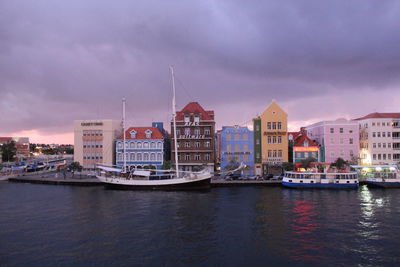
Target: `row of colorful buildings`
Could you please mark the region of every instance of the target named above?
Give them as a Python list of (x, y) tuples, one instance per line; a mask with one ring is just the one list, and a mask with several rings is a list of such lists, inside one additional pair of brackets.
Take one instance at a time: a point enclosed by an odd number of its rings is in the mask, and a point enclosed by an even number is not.
[[(177, 112), (176, 118), (177, 130), (168, 132), (164, 128), (163, 123), (154, 122), (148, 127), (129, 127), (123, 134), (121, 121), (113, 120), (75, 121), (74, 157), (87, 169), (93, 169), (96, 163), (121, 166), (125, 164), (131, 168), (150, 166), (160, 169), (175, 164), (174, 152), (177, 148), (180, 169), (186, 171), (194, 171), (206, 168), (212, 171), (216, 169), (229, 169), (241, 162), (245, 163), (248, 167), (244, 172), (249, 175), (262, 175), (268, 173), (269, 166), (274, 165), (280, 166), (285, 162), (301, 163), (303, 160), (313, 158), (315, 162), (330, 163), (336, 161), (339, 157), (351, 162), (361, 164), (398, 164), (400, 160), (400, 113), (372, 113), (360, 118), (349, 120), (341, 118), (333, 121), (323, 121), (310, 125), (306, 125), (297, 132), (289, 132), (288, 127), (288, 114), (273, 100), (262, 114), (253, 119), (253, 126), (223, 126), (221, 130), (216, 131), (214, 110), (205, 110), (198, 102), (192, 102), (188, 104), (181, 110)], [(170, 141), (177, 137), (177, 147)]]

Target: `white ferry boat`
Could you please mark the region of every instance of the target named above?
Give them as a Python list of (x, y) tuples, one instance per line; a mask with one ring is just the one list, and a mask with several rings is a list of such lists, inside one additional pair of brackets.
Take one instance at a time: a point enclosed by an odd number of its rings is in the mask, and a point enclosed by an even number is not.
[(358, 176), (357, 172), (335, 173), (327, 173), (305, 172), (292, 172), (288, 171), (287, 173), (286, 171), (282, 180), (282, 185), (286, 187), (295, 188), (330, 188), (337, 189), (344, 188), (349, 189), (354, 188), (358, 188), (359, 184)]
[(361, 181), (365, 181), (366, 184), (370, 187), (394, 188), (400, 188), (400, 173), (398, 167), (395, 165), (353, 165), (352, 168), (356, 169), (359, 173)]

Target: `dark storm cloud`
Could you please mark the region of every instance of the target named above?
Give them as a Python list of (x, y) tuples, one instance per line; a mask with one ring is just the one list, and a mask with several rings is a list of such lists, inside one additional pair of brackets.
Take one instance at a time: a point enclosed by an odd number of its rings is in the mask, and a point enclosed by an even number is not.
[[(169, 64), (176, 67), (179, 109), (190, 100), (199, 100), (207, 109), (215, 109), (219, 125), (246, 122), (265, 108), (273, 98), (277, 99), (295, 121), (363, 113), (398, 109), (396, 104), (377, 105), (375, 99), (381, 95), (399, 97), (400, 51), (399, 45), (400, 5), (399, 1), (250, 1), (71, 1), (51, 0), (19, 1), (12, 0), (0, 2), (0, 117), (1, 133), (33, 129), (56, 133), (72, 130), (72, 119), (120, 118), (120, 100), (124, 95), (128, 100), (128, 116), (132, 123), (144, 125), (153, 120), (168, 121), (171, 113)], [(307, 101), (308, 107), (301, 106)]]

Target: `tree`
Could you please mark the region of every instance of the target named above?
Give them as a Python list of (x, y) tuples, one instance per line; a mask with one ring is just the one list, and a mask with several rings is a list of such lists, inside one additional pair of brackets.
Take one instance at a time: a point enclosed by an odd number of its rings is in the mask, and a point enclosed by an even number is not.
[(5, 143), (1, 145), (2, 156), (2, 160), (3, 162), (14, 161), (14, 159), (16, 155), (16, 150), (15, 141), (12, 140), (12, 141)]
[(301, 161), (301, 167), (304, 168), (309, 168), (311, 164), (310, 163), (314, 162), (318, 162), (316, 161), (318, 160), (312, 157), (309, 157), (309, 158), (302, 160)]
[(294, 164), (291, 162), (283, 162), (282, 165), (282, 169), (285, 171), (293, 171), (294, 169)]
[(68, 166), (68, 170), (69, 168), (72, 172), (72, 177), (74, 177), (75, 170), (76, 171), (77, 171), (81, 172), (83, 168), (80, 164), (79, 162), (73, 162)]
[(165, 160), (163, 164), (162, 169), (166, 170), (170, 170), (172, 168), (172, 164), (171, 161), (167, 160)]
[(239, 162), (237, 162), (236, 158), (232, 158), (234, 159), (231, 159), (227, 165), (226, 165), (224, 169), (229, 171), (232, 170), (236, 169), (240, 166)]
[(340, 157), (338, 158), (337, 158), (335, 162), (331, 164), (331, 167), (335, 167), (339, 170), (343, 170), (345, 167), (349, 165), (347, 161), (346, 161)]

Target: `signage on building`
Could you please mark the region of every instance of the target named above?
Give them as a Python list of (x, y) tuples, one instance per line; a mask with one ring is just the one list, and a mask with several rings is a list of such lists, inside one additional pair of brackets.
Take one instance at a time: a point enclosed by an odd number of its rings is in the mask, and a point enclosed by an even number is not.
[(81, 126), (102, 126), (103, 124), (103, 122), (83, 122), (82, 121)]
[(264, 135), (286, 135), (286, 132), (276, 131), (278, 132), (266, 132), (268, 131), (264, 132)]
[(294, 147), (294, 151), (297, 152), (310, 152), (319, 151), (319, 148), (317, 147)]
[(181, 135), (180, 134), (179, 139), (204, 139), (205, 137), (205, 135)]
[(183, 125), (188, 126), (199, 126), (199, 122), (185, 122), (185, 124)]
[(239, 154), (250, 154), (250, 152), (246, 151), (248, 152), (225, 152), (223, 153), (229, 155), (236, 154), (234, 155)]

